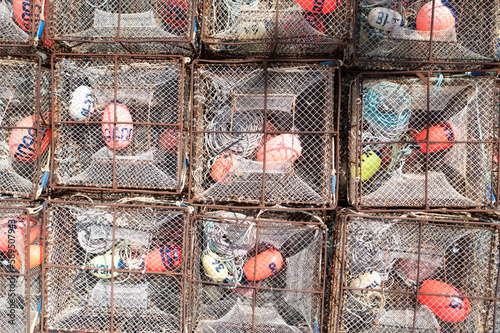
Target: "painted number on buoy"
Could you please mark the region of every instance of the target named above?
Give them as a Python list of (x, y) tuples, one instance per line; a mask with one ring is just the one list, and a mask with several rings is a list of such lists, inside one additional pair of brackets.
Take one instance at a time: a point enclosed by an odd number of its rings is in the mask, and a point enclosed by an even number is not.
[(223, 269), (226, 267), (221, 263), (217, 262), (219, 261), (214, 261), (213, 260), (212, 265), (214, 265), (214, 267), (217, 273), (218, 273)]
[(271, 271), (273, 274), (278, 272), (278, 270), (275, 263), (270, 263), (272, 264), (268, 264), (270, 265), (268, 266)]
[(463, 303), (461, 299), (453, 298), (450, 302), (449, 307), (455, 309), (462, 310), (463, 306)]
[(387, 31), (391, 31), (395, 25), (402, 25), (402, 16), (396, 11), (391, 9), (378, 7), (371, 10), (368, 16), (368, 22), (374, 27), (378, 29)]

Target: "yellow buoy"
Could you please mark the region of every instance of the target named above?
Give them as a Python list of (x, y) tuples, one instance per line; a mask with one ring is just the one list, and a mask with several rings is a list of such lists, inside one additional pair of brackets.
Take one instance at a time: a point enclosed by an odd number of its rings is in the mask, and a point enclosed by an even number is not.
[(205, 270), (210, 277), (214, 280), (220, 282), (224, 280), (228, 277), (229, 273), (227, 267), (214, 256), (210, 253), (209, 253), (202, 257), (202, 263)]
[[(368, 151), (362, 155), (360, 163), (358, 165), (358, 175), (362, 181), (365, 181), (372, 177), (375, 172), (380, 168), (381, 164), (381, 158), (374, 151)], [(352, 165), (351, 170), (351, 175), (354, 179), (356, 176), (356, 167)]]

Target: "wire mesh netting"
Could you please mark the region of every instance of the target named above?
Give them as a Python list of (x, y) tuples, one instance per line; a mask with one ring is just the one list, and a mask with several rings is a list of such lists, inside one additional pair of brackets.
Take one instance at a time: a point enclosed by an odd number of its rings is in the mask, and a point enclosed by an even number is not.
[(498, 224), (469, 224), (451, 221), (442, 222), (400, 218), (387, 218), (349, 215), (337, 229), (343, 236), (333, 264), (341, 275), (336, 277), (341, 282), (334, 296), (339, 298), (331, 308), (330, 322), (334, 332), (481, 332), (492, 332), (494, 317), (494, 303), (497, 297), (499, 253)]
[(193, 2), (186, 0), (80, 0), (70, 1), (57, 0), (49, 2), (49, 36), (60, 40), (79, 41), (101, 41), (150, 42), (191, 41), (192, 27)]
[(222, 201), (233, 201), (253, 203), (310, 203), (320, 205), (334, 205), (335, 185), (333, 179), (337, 162), (335, 158), (336, 124), (333, 96), (334, 75), (332, 66), (303, 64), (271, 64), (267, 67), (257, 63), (231, 65), (223, 64), (199, 64), (195, 66), (194, 81), (194, 128), (192, 142), (193, 148), (192, 197), (197, 201), (209, 202)]
[(11, 46), (28, 46), (33, 43), (33, 18), (31, 15), (35, 9), (35, 17), (37, 20), (41, 8), (40, 4), (29, 1), (15, 1), (13, 6), (13, 1), (4, 0), (0, 0), (0, 46), (8, 45)]
[(129, 206), (54, 202), (49, 204), (47, 215), (47, 265), (44, 272), (46, 283), (44, 310), (45, 316), (45, 327), (49, 330), (85, 331), (89, 333), (104, 332), (169, 333), (182, 331), (183, 326), (186, 285), (185, 281), (187, 244), (186, 235), (187, 213), (184, 209), (154, 206)]
[(223, 55), (246, 55), (269, 54), (293, 56), (302, 56), (314, 54), (329, 55), (333, 54), (341, 43), (345, 43), (350, 36), (350, 32), (353, 19), (351, 0), (341, 1), (327, 0), (323, 1), (289, 0), (285, 1), (267, 0), (263, 1), (253, 0), (236, 1), (230, 0), (206, 0), (203, 21), (202, 40), (206, 42), (212, 52)]
[(0, 256), (1, 260), (0, 277), (0, 331), (7, 333), (22, 333), (29, 332), (39, 324), (37, 310), (41, 301), (41, 287), (42, 283), (41, 274), (42, 251), (41, 228), (42, 217), (38, 210), (29, 210), (25, 206), (0, 206)]
[(49, 144), (51, 136), (50, 123), (50, 73), (40, 68), (37, 58), (32, 57), (28, 60), (0, 56), (0, 111), (0, 191), (4, 198), (34, 198), (43, 177), (40, 169), (46, 170), (48, 165)]
[(325, 232), (319, 223), (278, 220), (269, 216), (254, 218), (241, 213), (222, 211), (215, 211), (194, 218), (192, 305), (192, 326), (190, 331), (199, 332), (229, 332), (233, 333), (254, 332), (317, 332), (321, 326), (323, 310)]
[(124, 188), (160, 191), (164, 193), (176, 193), (181, 191), (185, 173), (183, 163), (187, 139), (183, 124), (183, 107), (186, 102), (183, 62), (178, 58), (162, 57), (150, 59), (124, 56), (111, 57), (89, 56), (85, 58), (58, 57), (54, 65), (54, 109), (55, 113), (53, 183), (60, 187), (79, 186), (107, 189)]
[(497, 155), (497, 126), (495, 77), (487, 75), (474, 77), (467, 75), (430, 74), (419, 77), (411, 75), (404, 77), (388, 76), (384, 79), (361, 77), (352, 84), (350, 101), (351, 123), (349, 154), (349, 200), (359, 208), (376, 207), (412, 207), (416, 208), (439, 207), (479, 209), (494, 209), (497, 184), (496, 164), (493, 157)]
[(483, 63), (499, 60), (498, 33), (498, 1), (482, 0), (358, 0), (358, 20), (356, 41), (352, 52), (355, 58), (385, 61), (427, 61)]

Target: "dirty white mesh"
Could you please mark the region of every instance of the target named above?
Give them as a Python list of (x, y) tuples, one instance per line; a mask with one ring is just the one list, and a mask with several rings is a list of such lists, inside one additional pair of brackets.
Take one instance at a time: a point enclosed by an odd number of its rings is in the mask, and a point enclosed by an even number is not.
[[(48, 71), (40, 69), (36, 60), (23, 60), (0, 58), (0, 70), (2, 74), (0, 80), (0, 192), (6, 197), (34, 198), (44, 175), (40, 170), (47, 171), (48, 145), (50, 138), (50, 124), (42, 125), (42, 121), (50, 120), (48, 113), (50, 105), (50, 75)], [(21, 127), (28, 127), (24, 130), (15, 129), (21, 122)], [(40, 99), (36, 96), (40, 92)], [(39, 118), (41, 113), (44, 118)]]
[[(275, 222), (268, 220), (251, 220), (242, 215), (235, 216), (222, 212), (195, 218), (195, 227), (193, 291), (194, 303), (192, 329), (196, 332), (250, 332), (253, 326), (256, 332), (312, 332), (322, 325), (319, 320), (323, 306), (321, 302), (322, 288), (322, 260), (324, 245), (323, 235), (319, 226), (295, 225), (287, 221)], [(251, 271), (256, 267), (246, 263), (257, 254), (262, 256), (270, 251), (278, 251), (284, 260), (283, 265), (278, 261), (269, 264), (278, 270), (257, 282), (261, 289), (255, 290), (256, 285), (247, 279)], [(229, 274), (225, 280), (217, 280), (211, 277), (206, 260), (207, 255), (211, 256), (210, 262), (215, 260), (227, 267)], [(261, 257), (257, 257), (257, 276), (267, 268), (258, 263)]]
[[(449, 62), (490, 62), (495, 61), (499, 58), (498, 37), (498, 2), (487, 0), (436, 0), (433, 32), (430, 31), (432, 8), (430, 4), (432, 0), (422, 1), (413, 0), (407, 1), (400, 0), (382, 1), (376, 1), (358, 0), (358, 23), (356, 41), (356, 51), (351, 47), (351, 53), (362, 59), (378, 60), (388, 62), (392, 60), (420, 61), (429, 60)], [(399, 64), (388, 64), (395, 67), (402, 66)], [(432, 34), (432, 50), (430, 44), (430, 38)]]
[(190, 39), (192, 24), (191, 20), (193, 3), (187, 0), (175, 1), (124, 0), (120, 1), (112, 0), (78, 0), (69, 2), (57, 0), (49, 4), (52, 10), (48, 18), (51, 22), (49, 34), (59, 39), (74, 40), (99, 41), (113, 41), (116, 37), (123, 41), (176, 41), (183, 40), (187, 43)]
[[(152, 332), (177, 332), (181, 330), (184, 313), (184, 284), (186, 245), (185, 235), (187, 222), (186, 211), (178, 209), (165, 207), (150, 207), (136, 208), (121, 206), (94, 205), (81, 203), (66, 204), (61, 202), (49, 204), (47, 215), (47, 258), (49, 266), (45, 277), (47, 282), (45, 315), (46, 326), (50, 330), (70, 330), (92, 332), (117, 331)], [(111, 269), (113, 244), (115, 249), (114, 270), (119, 269), (124, 271), (111, 273), (105, 269)], [(168, 249), (177, 248), (179, 254), (177, 258), (170, 257)], [(63, 265), (69, 267), (65, 268), (54, 267), (50, 265)], [(113, 329), (111, 329), (111, 316), (113, 316)]]
[(195, 67), (195, 86), (194, 90), (195, 108), (195, 130), (200, 132), (194, 134), (193, 193), (195, 200), (207, 202), (232, 201), (255, 203), (261, 202), (263, 193), (265, 202), (329, 204), (334, 201), (332, 190), (332, 177), (335, 168), (333, 131), (336, 126), (332, 105), (333, 83), (332, 67), (326, 65), (272, 64), (266, 70), (259, 64), (237, 65), (216, 64), (210, 65), (200, 64)]
[[(203, 18), (204, 28), (202, 38), (213, 52), (223, 55), (245, 55), (272, 54), (294, 56), (301, 56), (313, 54), (320, 55), (326, 55), (333, 54), (341, 42), (348, 36), (350, 27), (352, 23), (352, 4), (348, 1), (336, 1), (336, 8), (328, 14), (316, 14), (302, 8), (293, 0), (280, 1), (268, 0), (208, 0), (204, 2), (207, 9)], [(220, 43), (230, 43), (225, 45)]]
[[(80, 186), (106, 188), (114, 187), (156, 190), (166, 192), (175, 192), (180, 188), (184, 175), (183, 158), (185, 151), (186, 134), (181, 135), (179, 131), (183, 128), (182, 109), (186, 100), (180, 93), (185, 83), (182, 77), (182, 65), (180, 61), (169, 58), (158, 60), (145, 60), (137, 58), (118, 57), (116, 71), (113, 59), (93, 57), (89, 60), (66, 58), (57, 58), (53, 75), (56, 83), (55, 102), (56, 137), (53, 170), (54, 181), (60, 186)], [(113, 133), (107, 143), (103, 131), (107, 125), (113, 130), (114, 124), (101, 123), (107, 114), (114, 120), (114, 99), (119, 101), (121, 116), (128, 112), (132, 124), (118, 124), (117, 130), (128, 130), (128, 144), (124, 144), (113, 151)], [(86, 105), (75, 97), (79, 90), (88, 92), (89, 114), (85, 116), (75, 115), (75, 105)], [(117, 123), (130, 122), (129, 118), (119, 118)], [(115, 87), (115, 73), (117, 78), (117, 86)], [(117, 133), (117, 139), (122, 137)]]
[[(448, 223), (400, 218), (347, 216), (337, 231), (345, 233), (346, 237), (339, 245), (333, 266), (343, 267), (340, 277), (343, 282), (344, 291), (336, 290), (340, 298), (341, 309), (333, 308), (334, 326), (338, 324), (334, 332), (406, 332), (418, 331), (426, 332), (487, 331), (493, 325), (493, 302), (497, 297), (495, 289), (498, 277), (498, 226), (491, 224), (469, 226), (464, 222)], [(423, 293), (435, 293), (443, 296), (428, 297), (416, 296), (417, 288)], [(437, 285), (434, 289), (422, 289), (429, 283)]]
[(28, 44), (30, 41), (30, 34), (34, 33), (31, 28), (27, 31), (24, 30), (17, 24), (13, 14), (12, 4), (5, 0), (0, 0), (0, 44), (7, 44), (11, 45), (15, 44), (20, 45)]
[[(493, 161), (496, 124), (494, 78), (486, 76), (480, 77), (446, 76), (435, 74), (430, 79), (430, 110), (427, 112), (427, 86), (420, 78), (408, 77), (404, 78), (374, 79), (368, 78), (361, 80), (351, 93), (351, 113), (354, 125), (350, 135), (349, 175), (350, 179), (349, 200), (365, 207), (423, 207), (427, 204), (432, 207), (477, 208), (488, 208), (495, 204), (496, 175), (492, 171), (496, 168)], [(427, 128), (429, 133), (429, 151), (427, 172), (426, 136)], [(394, 103), (395, 90), (399, 92), (398, 98), (405, 103)], [(355, 148), (360, 143), (359, 151)]]

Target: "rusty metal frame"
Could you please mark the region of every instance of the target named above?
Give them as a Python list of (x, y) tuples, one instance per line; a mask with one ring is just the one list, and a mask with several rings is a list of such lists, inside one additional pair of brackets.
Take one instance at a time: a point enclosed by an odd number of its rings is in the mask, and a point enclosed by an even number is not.
[[(433, 33), (430, 33), (428, 44), (429, 44), (429, 54), (427, 60), (412, 60), (390, 59), (382, 59), (361, 57), (358, 51), (358, 42), (359, 26), (358, 22), (359, 4), (360, 0), (355, 0), (354, 13), (354, 24), (353, 51), (351, 56), (350, 63), (355, 65), (358, 63), (372, 63), (377, 65), (377, 63), (386, 65), (397, 64), (402, 66), (411, 64), (417, 66), (431, 65), (446, 66), (454, 65), (462, 67), (474, 65), (493, 66), (498, 66), (498, 62), (494, 61), (457, 61), (449, 60), (451, 61), (433, 60), (433, 46), (435, 42), (433, 39)], [(436, 0), (430, 0), (432, 3), (431, 24), (430, 31), (434, 31), (434, 20)], [(414, 41), (419, 43), (428, 41)]]
[[(338, 286), (339, 290), (333, 290), (330, 301), (336, 298), (338, 304), (337, 308), (330, 308), (331, 315), (329, 322), (333, 332), (340, 332), (340, 324), (343, 311), (343, 297), (345, 291), (354, 290), (396, 294), (404, 294), (410, 296), (414, 295), (418, 300), (418, 295), (441, 296), (451, 296), (446, 294), (428, 293), (420, 293), (418, 288), (415, 292), (409, 291), (390, 290), (382, 288), (373, 288), (373, 289), (344, 286), (344, 278), (346, 274), (346, 241), (347, 227), (350, 220), (355, 217), (373, 220), (364, 223), (371, 223), (374, 221), (389, 220), (393, 223), (399, 224), (418, 223), (419, 232), (418, 239), (417, 270), (416, 281), (420, 281), (421, 248), (423, 240), (422, 237), (422, 230), (424, 225), (438, 225), (444, 227), (456, 227), (469, 229), (486, 228), (495, 230), (497, 237), (500, 232), (500, 224), (489, 222), (461, 221), (448, 219), (438, 220), (433, 219), (388, 216), (376, 215), (367, 215), (347, 213), (337, 225), (337, 232), (341, 234), (342, 243), (338, 245), (342, 249), (336, 250), (339, 254), (340, 262), (330, 263), (334, 269), (337, 264), (340, 264), (340, 273)], [(495, 290), (492, 291), (494, 297), (474, 296), (465, 295), (470, 299), (476, 300), (489, 301), (493, 303), (493, 333), (495, 331), (497, 311), (500, 306), (499, 281), (500, 283), (500, 268), (496, 275)], [(414, 333), (416, 320), (417, 307), (415, 306), (413, 316), (412, 333)], [(489, 270), (489, 276), (493, 275), (491, 268), (495, 263), (490, 261)], [(500, 241), (497, 250), (500, 254)], [(490, 250), (490, 260), (492, 252)], [(334, 274), (331, 279), (335, 279)], [(494, 243), (489, 246), (493, 247)]]
[[(92, 207), (94, 206), (107, 208), (113, 210), (112, 262), (114, 262), (116, 237), (116, 222), (117, 210), (124, 209), (146, 209), (144, 208), (170, 209), (184, 214), (185, 218), (184, 222), (183, 241), (182, 248), (187, 249), (185, 253), (189, 253), (189, 243), (190, 212), (188, 208), (180, 207), (155, 205), (127, 204), (108, 203), (56, 200), (49, 200), (44, 203), (43, 220), (43, 234), (46, 235), (49, 218), (49, 212), (51, 205), (78, 205)], [(183, 256), (181, 269), (173, 271), (157, 272), (117, 269), (112, 265), (111, 269), (100, 269), (103, 271), (110, 272), (111, 290), (110, 321), (110, 332), (114, 332), (114, 297), (112, 297), (114, 290), (114, 273), (129, 273), (173, 277), (180, 284), (180, 305), (179, 313), (180, 327), (186, 326), (186, 307), (189, 284), (187, 279), (189, 274), (188, 267), (189, 256)], [(47, 304), (47, 282), (46, 277), (50, 268), (75, 269), (93, 270), (96, 268), (77, 266), (55, 265), (48, 263), (48, 253), (44, 250), (42, 266), (43, 278), (42, 297), (43, 301), (41, 311), (41, 332), (47, 333), (50, 332), (45, 326), (45, 311)]]
[[(37, 132), (37, 155), (41, 157), (40, 150), (41, 145), (39, 144), (41, 139), (42, 129), (46, 129), (50, 128), (50, 124), (48, 124), (43, 120), (41, 106), (40, 102), (41, 98), (40, 94), (41, 76), (41, 69), (42, 61), (40, 56), (35, 54), (0, 54), (0, 59), (13, 60), (20, 60), (21, 57), (25, 61), (30, 61), (36, 64), (37, 69), (36, 70), (37, 74), (34, 82), (35, 84), (35, 98), (34, 105), (35, 127), (16, 127), (19, 129), (35, 129)], [(0, 196), (0, 202), (4, 201), (29, 202), (37, 199), (37, 193), (40, 184), (41, 166), (41, 158), (38, 158), (35, 165), (36, 171), (34, 176), (31, 180), (33, 186), (31, 195), (23, 198), (16, 195), (9, 197)], [(17, 128), (14, 126), (8, 126), (0, 125), (0, 129), (12, 129)]]
[(131, 39), (124, 39), (120, 38), (120, 31), (122, 4), (122, 0), (118, 0), (118, 23), (116, 36), (106, 41), (80, 38), (58, 37), (53, 36), (51, 27), (54, 22), (50, 19), (53, 14), (53, 4), (51, 3), (57, 0), (45, 0), (48, 1), (47, 10), (45, 14), (47, 18), (46, 23), (46, 31), (48, 39), (59, 42), (75, 42), (80, 44), (89, 43), (111, 44), (120, 43), (118, 44), (127, 43), (137, 44), (140, 43), (158, 43), (171, 44), (177, 46), (178, 43), (191, 43), (194, 37), (195, 27), (196, 7), (197, 1), (192, 0), (190, 19), (189, 36), (184, 39), (180, 38), (178, 39), (152, 38), (146, 39), (148, 38), (141, 39), (137, 38)]
[[(41, 290), (43, 285), (42, 274), (42, 269), (40, 264), (39, 267), (31, 270), (33, 271), (31, 273), (29, 268), (25, 274), (18, 273), (14, 273), (0, 272), (0, 276), (24, 277), (24, 283), (26, 289), (24, 295), (25, 299), (25, 309), (26, 313), (25, 318), (25, 333), (31, 333), (31, 307), (29, 303), (31, 301), (30, 297), (31, 289), (31, 280), (35, 275), (39, 274), (40, 279)], [(0, 206), (0, 212), (8, 210), (14, 210), (22, 213), (29, 221), (32, 216), (28, 207), (23, 204), (23, 206)], [(44, 251), (44, 242), (43, 225), (42, 221), (37, 221), (40, 228), (40, 243)], [(30, 241), (29, 243), (31, 228), (27, 228), (27, 232), (24, 236), (24, 243), (26, 249), (30, 245)], [(25, 263), (30, 263), (30, 251), (25, 251)], [(40, 330), (40, 322), (34, 328), (35, 332)]]
[[(281, 39), (292, 39), (290, 38), (279, 38), (278, 35), (280, 14), (283, 9), (277, 9), (276, 12), (274, 22), (274, 38), (270, 38), (263, 40), (244, 41), (238, 42), (211, 41), (211, 38), (206, 36), (206, 26), (208, 6), (212, 0), (202, 0), (202, 16), (200, 34), (200, 40), (202, 44), (209, 47), (215, 45), (227, 45), (231, 46), (254, 45), (269, 45), (272, 50), (268, 52), (258, 52), (255, 54), (265, 54), (271, 57), (277, 57), (276, 51), (279, 45), (302, 45), (306, 44), (313, 45), (328, 45), (332, 46), (332, 54), (336, 52), (334, 46), (343, 47), (348, 46), (355, 42), (356, 35), (352, 33), (353, 29), (353, 25), (358, 21), (353, 21), (352, 15), (346, 18), (346, 29), (350, 31), (350, 37), (345, 38), (341, 41), (335, 42), (313, 42), (285, 41)], [(341, 0), (348, 3), (351, 13), (357, 13), (353, 9), (356, 4), (356, 0)], [(280, 7), (280, 0), (276, 0), (276, 8), (281, 8)], [(219, 54), (219, 52), (210, 51)]]
[[(159, 125), (175, 127), (179, 128), (179, 135), (181, 139), (184, 133), (189, 133), (185, 127), (184, 111), (185, 103), (185, 85), (186, 69), (185, 65), (186, 60), (183, 56), (171, 55), (141, 55), (137, 54), (133, 55), (129, 54), (84, 54), (56, 53), (52, 55), (51, 68), (52, 78), (52, 95), (56, 91), (54, 71), (54, 67), (55, 62), (61, 59), (77, 59), (81, 60), (90, 59), (96, 59), (100, 60), (107, 59), (114, 63), (114, 98), (116, 101), (117, 95), (118, 85), (118, 59), (132, 59), (143, 60), (148, 59), (155, 60), (178, 61), (181, 68), (179, 87), (178, 123), (174, 124), (169, 124), (145, 122), (132, 122), (131, 125)], [(174, 191), (163, 190), (132, 188), (118, 187), (116, 183), (116, 144), (113, 145), (113, 183), (112, 187), (58, 185), (54, 179), (54, 158), (55, 154), (51, 154), (51, 168), (49, 184), (52, 189), (67, 189), (79, 191), (86, 191), (93, 190), (102, 191), (125, 192), (143, 193), (152, 194), (180, 194), (183, 189), (183, 165), (184, 161), (183, 156), (185, 155), (183, 142), (181, 141), (178, 148), (178, 161), (177, 165), (178, 169), (178, 186)], [(54, 152), (56, 147), (56, 141), (54, 137), (57, 125), (74, 124), (83, 123), (76, 121), (58, 121), (54, 120), (52, 123), (52, 133), (53, 137), (51, 141), (52, 152)], [(84, 123), (101, 124), (101, 121), (88, 121)], [(52, 109), (56, 111), (56, 105), (52, 97)], [(115, 132), (113, 140), (115, 144), (116, 138), (116, 134)], [(131, 124), (126, 122), (120, 122), (120, 124)], [(116, 105), (114, 111), (116, 121)], [(114, 126), (114, 131), (116, 132), (116, 126)], [(118, 124), (114, 120), (113, 124)]]
[[(278, 223), (290, 225), (278, 226), (289, 229), (300, 228), (299, 230), (309, 226), (314, 226), (323, 232), (323, 238), (321, 250), (323, 251), (320, 261), (321, 274), (319, 277), (321, 290), (296, 290), (284, 288), (276, 288), (262, 287), (259, 282), (253, 281), (247, 285), (238, 285), (238, 287), (251, 289), (255, 291), (252, 297), (252, 328), (251, 333), (255, 333), (255, 316), (256, 298), (259, 290), (268, 290), (298, 292), (321, 295), (320, 312), (320, 318), (318, 318), (319, 328), (322, 332), (323, 322), (325, 314), (325, 298), (327, 262), (328, 229), (324, 223), (315, 222), (289, 221), (285, 219), (281, 220), (275, 219), (261, 219), (250, 217), (244, 219), (232, 217), (221, 217), (204, 214), (197, 214), (192, 216), (190, 226), (191, 249), (190, 256), (190, 277), (189, 281), (191, 293), (188, 310), (190, 315), (194, 313), (195, 309), (193, 290), (195, 290), (195, 285), (230, 286), (234, 286), (234, 284), (204, 280), (199, 280), (194, 277), (195, 264), (199, 266), (199, 263), (195, 263), (195, 247), (200, 245), (196, 237), (197, 231), (195, 222), (204, 219), (218, 220), (222, 223), (230, 224), (233, 220), (236, 224), (238, 220), (250, 221), (256, 223), (256, 240), (254, 248), (257, 254), (259, 239), (259, 232), (261, 223)], [(189, 332), (194, 332), (195, 318), (190, 318), (187, 328)], [(257, 265), (254, 269), (254, 274), (256, 273)]]
[[(27, 32), (28, 36), (28, 40), (25, 42), (12, 40), (11, 42), (4, 42), (0, 41), (0, 47), (21, 47), (25, 48), (30, 47), (34, 45), (34, 38), (36, 34), (35, 28), (35, 15), (30, 15), (30, 20), (31, 22), (29, 31)], [(30, 13), (34, 13), (33, 7), (35, 4), (35, 2), (31, 2), (30, 5)], [(36, 24), (36, 25), (38, 29), (38, 24)], [(16, 24), (16, 22), (13, 23)]]
[[(334, 123), (334, 127), (333, 131), (318, 132), (322, 134), (329, 134), (333, 143), (333, 147), (335, 151), (332, 156), (335, 160), (331, 167), (333, 168), (329, 186), (331, 198), (327, 205), (311, 204), (300, 202), (292, 202), (292, 204), (299, 205), (301, 210), (331, 210), (336, 208), (339, 200), (338, 195), (339, 184), (340, 150), (339, 129), (341, 108), (340, 104), (341, 88), (341, 63), (339, 60), (325, 59), (292, 59), (278, 58), (276, 59), (259, 59), (237, 60), (215, 60), (195, 59), (191, 65), (191, 86), (190, 90), (191, 108), (191, 120), (195, 119), (196, 112), (195, 111), (196, 106), (194, 98), (195, 80), (195, 75), (196, 65), (203, 64), (238, 65), (252, 64), (261, 65), (264, 69), (264, 116), (267, 117), (267, 109), (268, 73), (267, 68), (269, 64), (317, 64), (321, 62), (329, 62), (333, 64), (329, 65), (333, 73), (332, 104), (332, 120)], [(197, 207), (206, 207), (222, 209), (227, 209), (228, 205), (199, 200), (196, 199), (193, 192), (193, 160), (195, 156), (194, 146), (195, 147), (194, 136), (201, 133), (207, 133), (207, 131), (196, 131), (193, 124), (191, 122), (190, 127), (189, 144), (190, 158), (188, 189), (188, 200), (189, 204)], [(251, 209), (268, 208), (275, 205), (275, 202), (265, 202), (265, 177), (262, 177), (262, 192), (259, 204), (249, 201), (243, 201), (238, 203), (238, 208)], [(303, 132), (306, 134), (319, 134), (317, 132)], [(267, 133), (267, 126), (264, 126), (264, 133)], [(335, 182), (335, 189), (332, 188), (332, 182)], [(266, 148), (266, 142), (264, 141), (263, 147)], [(290, 210), (290, 208), (285, 208), (285, 210)]]
[[(428, 199), (428, 188), (429, 156), (430, 152), (427, 150), (425, 160), (425, 207), (418, 207), (400, 208), (366, 206), (361, 204), (360, 200), (362, 191), (362, 181), (358, 182), (354, 189), (355, 197), (353, 204), (358, 212), (393, 212), (422, 211), (475, 212), (485, 212), (498, 210), (499, 206), (499, 200), (497, 199), (494, 204), (489, 207), (470, 208), (444, 207), (430, 207)], [(358, 93), (360, 90), (360, 81), (366, 78), (378, 78), (399, 77), (403, 78), (418, 77), (426, 84), (426, 126), (429, 127), (430, 103), (431, 86), (430, 81), (432, 75), (437, 74), (451, 75), (456, 74), (464, 74), (469, 73), (462, 70), (417, 70), (415, 71), (383, 71), (379, 72), (375, 71), (366, 71), (358, 74), (355, 81), (355, 88)], [(356, 109), (355, 114), (349, 114), (351, 123), (354, 116), (357, 121), (354, 147), (355, 146), (357, 160), (361, 155), (361, 146), (368, 144), (373, 144), (374, 142), (359, 142), (362, 119), (362, 103), (352, 107)], [(496, 125), (492, 130), (496, 137), (496, 140), (486, 141), (456, 141), (460, 144), (474, 143), (479, 144), (490, 144), (495, 145), (493, 149), (500, 157), (500, 126)], [(500, 75), (500, 68), (494, 68), (492, 69), (474, 70), (473, 72), (485, 75), (493, 73)], [(496, 194), (500, 193), (500, 182), (498, 178), (500, 174), (500, 163), (497, 163), (497, 168), (491, 172), (496, 172), (497, 183)], [(356, 162), (355, 167), (355, 176), (361, 172), (361, 168)], [(352, 186), (350, 185), (352, 176), (349, 173), (348, 180), (348, 188)], [(499, 98), (495, 92), (495, 104), (500, 103)], [(429, 145), (429, 134), (427, 131), (426, 140), (426, 144)], [(393, 142), (375, 142), (380, 144), (388, 144)], [(349, 142), (349, 149), (352, 149), (353, 142)], [(437, 143), (443, 143), (443, 141), (434, 141)], [(349, 126), (352, 130), (353, 123)], [(348, 168), (351, 161), (348, 160)], [(493, 163), (493, 155), (491, 160)], [(354, 110), (349, 111), (354, 113)]]

